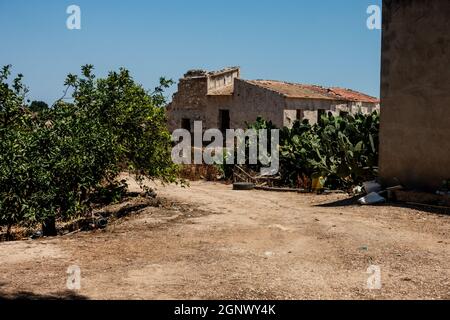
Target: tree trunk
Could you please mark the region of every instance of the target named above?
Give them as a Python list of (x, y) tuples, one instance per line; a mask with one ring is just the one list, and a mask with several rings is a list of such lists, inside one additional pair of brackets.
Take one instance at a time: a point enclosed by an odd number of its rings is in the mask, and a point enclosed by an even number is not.
[(6, 237), (6, 241), (12, 241), (13, 239), (11, 232), (12, 225), (10, 224), (7, 225)]
[(43, 236), (56, 236), (57, 234), (55, 219), (56, 218), (52, 217), (47, 219), (46, 219), (42, 225), (42, 228)]

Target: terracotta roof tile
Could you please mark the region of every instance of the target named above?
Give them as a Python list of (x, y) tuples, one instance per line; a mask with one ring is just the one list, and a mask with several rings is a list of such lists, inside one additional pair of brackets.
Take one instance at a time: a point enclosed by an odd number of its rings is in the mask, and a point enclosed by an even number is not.
[(299, 84), (284, 82), (268, 80), (252, 80), (247, 82), (279, 93), (289, 98), (319, 99), (329, 100), (333, 100), (335, 98), (331, 95), (327, 95), (326, 90), (320, 90), (319, 87), (310, 85)]
[[(336, 87), (328, 88), (316, 85), (311, 85), (285, 82), (270, 80), (241, 80), (250, 84), (276, 92), (287, 98), (298, 99), (315, 99), (341, 101), (358, 101), (372, 103), (380, 103), (379, 99), (350, 89), (340, 88)], [(229, 85), (209, 92), (208, 96), (229, 96), (233, 94), (233, 85)]]
[(268, 80), (249, 80), (248, 83), (262, 87), (279, 93), (288, 98), (307, 99), (339, 100), (346, 101), (357, 101), (373, 103), (379, 103), (379, 99), (353, 90), (335, 87), (331, 88), (321, 87), (323, 86), (300, 84)]
[(340, 88), (335, 87), (329, 89), (332, 93), (339, 97), (341, 97), (345, 100), (350, 101), (358, 101), (372, 103), (378, 103), (381, 101), (380, 100), (376, 98), (350, 89)]

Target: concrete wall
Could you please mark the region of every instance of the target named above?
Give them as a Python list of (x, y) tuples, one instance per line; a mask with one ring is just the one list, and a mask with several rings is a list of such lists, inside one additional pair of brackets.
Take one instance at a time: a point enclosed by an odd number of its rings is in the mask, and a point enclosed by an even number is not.
[(399, 181), (409, 187), (420, 189), (436, 190), (444, 179), (450, 179), (450, 0), (384, 0), (383, 5), (382, 68), (381, 95), (380, 176), (387, 185)]

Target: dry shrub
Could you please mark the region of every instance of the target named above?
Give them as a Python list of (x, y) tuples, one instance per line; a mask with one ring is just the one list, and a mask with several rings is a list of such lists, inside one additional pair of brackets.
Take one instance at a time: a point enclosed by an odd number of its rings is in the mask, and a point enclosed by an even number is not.
[(192, 181), (204, 180), (209, 181), (218, 181), (222, 179), (222, 174), (219, 168), (213, 165), (208, 165), (204, 164), (200, 165), (189, 164), (187, 165), (182, 165), (180, 172), (180, 178)]

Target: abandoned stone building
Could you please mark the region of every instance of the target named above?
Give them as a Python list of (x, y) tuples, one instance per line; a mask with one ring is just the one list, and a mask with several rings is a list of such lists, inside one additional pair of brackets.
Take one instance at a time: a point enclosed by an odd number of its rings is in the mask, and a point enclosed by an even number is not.
[(297, 120), (307, 119), (314, 124), (321, 115), (330, 112), (335, 115), (352, 114), (359, 112), (370, 113), (379, 109), (379, 100), (375, 98), (362, 93), (347, 89), (337, 88), (325, 88), (320, 86), (299, 84), (276, 81), (256, 80), (245, 80), (240, 78), (240, 70), (237, 66), (219, 71), (209, 72), (201, 70), (192, 70), (187, 72), (178, 84), (178, 92), (174, 94), (173, 99), (167, 108), (168, 125), (171, 131), (180, 128), (192, 130), (194, 121), (203, 121), (203, 129), (216, 128), (223, 130), (231, 128), (246, 128), (246, 123), (252, 123), (260, 116), (267, 120), (271, 120), (277, 127), (290, 126)]

